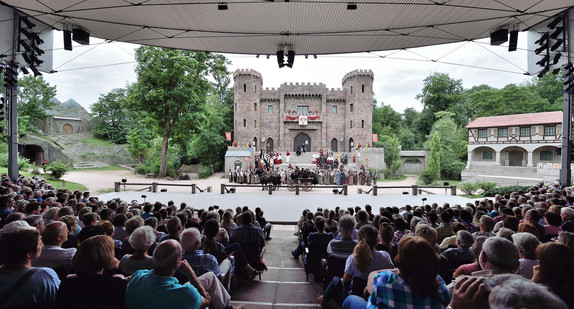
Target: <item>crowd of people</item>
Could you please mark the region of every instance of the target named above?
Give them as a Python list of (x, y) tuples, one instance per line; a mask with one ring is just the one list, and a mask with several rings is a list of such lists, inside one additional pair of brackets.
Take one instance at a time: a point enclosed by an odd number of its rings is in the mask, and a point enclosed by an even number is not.
[[(557, 186), (540, 184), (524, 192), (518, 192), (461, 205), (439, 204), (397, 207), (380, 207), (376, 214), (371, 206), (328, 209), (319, 208), (314, 212), (305, 209), (298, 224), (300, 244), (291, 253), (295, 259), (305, 253), (305, 270), (325, 285), (324, 292), (316, 296), (324, 308), (433, 308), (499, 308), (574, 308), (574, 283), (570, 280), (574, 275), (574, 198), (571, 189), (562, 190)], [(323, 263), (317, 263), (317, 256), (323, 257)]]
[(270, 239), (271, 226), (265, 219), (262, 209), (256, 208), (254, 214), (247, 206), (224, 210), (217, 206), (196, 210), (183, 203), (178, 206), (174, 204), (126, 202), (118, 199), (100, 201), (88, 192), (57, 190), (40, 178), (21, 177), (13, 184), (8, 177), (2, 176), (0, 189), (0, 308), (230, 308), (230, 281), (251, 280), (267, 269), (262, 257), (266, 240)]

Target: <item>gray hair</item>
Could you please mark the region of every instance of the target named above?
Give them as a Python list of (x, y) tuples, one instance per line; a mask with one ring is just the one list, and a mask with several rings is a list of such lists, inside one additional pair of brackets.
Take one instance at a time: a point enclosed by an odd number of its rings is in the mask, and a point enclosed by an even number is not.
[(546, 287), (535, 283), (531, 281), (516, 275), (498, 275), (494, 277), (494, 281), (502, 281), (490, 292), (489, 299), (490, 308), (499, 309), (507, 309), (522, 308), (527, 309), (550, 308), (565, 309), (569, 307), (557, 296), (549, 291)]
[(530, 233), (522, 232), (520, 233), (516, 233), (512, 235), (513, 241), (524, 258), (531, 260), (536, 260), (536, 249), (539, 245), (539, 241), (537, 237)]
[(180, 242), (184, 250), (195, 250), (197, 244), (201, 242), (201, 235), (198, 229), (196, 228), (187, 228), (182, 232)]
[(519, 253), (516, 245), (507, 239), (500, 237), (490, 237), (484, 242), (480, 262), (483, 256), (485, 256), (487, 260), (493, 267), (505, 272), (514, 272), (519, 266)]
[(56, 218), (58, 213), (60, 209), (61, 208), (55, 207), (51, 207), (45, 212), (44, 217), (44, 219), (54, 219)]
[(574, 209), (573, 209), (569, 207), (564, 207), (562, 208), (561, 209), (561, 214), (565, 214), (569, 217), (574, 217)]
[(474, 239), (472, 234), (466, 230), (458, 230), (456, 239), (462, 249), (469, 249), (474, 243)]
[(129, 242), (132, 247), (137, 250), (145, 250), (152, 246), (156, 240), (156, 236), (153, 229), (149, 226), (142, 226), (135, 229), (129, 238)]
[(354, 217), (350, 215), (343, 215), (339, 220), (338, 225), (340, 233), (344, 236), (351, 237), (354, 231), (356, 223), (356, 221)]

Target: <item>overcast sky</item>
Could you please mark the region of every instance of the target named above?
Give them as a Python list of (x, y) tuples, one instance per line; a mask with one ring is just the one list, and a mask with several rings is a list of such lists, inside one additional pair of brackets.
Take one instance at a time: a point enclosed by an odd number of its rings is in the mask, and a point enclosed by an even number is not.
[[(286, 67), (279, 69), (274, 54), (268, 60), (264, 54), (257, 58), (253, 55), (226, 55), (232, 63), (228, 68), (232, 72), (240, 68), (250, 68), (260, 72), (263, 78), (263, 87), (277, 87), (286, 82), (321, 82), (330, 88), (341, 88), (341, 81), (345, 74), (356, 69), (371, 69), (374, 73), (374, 95), (378, 102), (382, 102), (400, 112), (409, 106), (421, 111), (423, 105), (414, 97), (421, 92), (424, 79), (434, 72), (448, 73), (452, 78), (461, 79), (465, 88), (483, 84), (499, 88), (511, 83), (520, 83), (530, 78), (522, 74), (527, 70), (526, 34), (520, 32), (518, 52), (507, 52), (507, 43), (500, 46), (490, 46), (487, 40), (394, 51), (340, 55), (319, 55), (317, 59), (296, 56), (293, 69)], [(89, 110), (91, 104), (97, 102), (99, 96), (136, 80), (134, 50), (137, 45), (115, 42), (109, 43), (91, 38), (91, 46), (80, 46), (75, 43), (73, 52), (63, 50), (62, 36), (61, 32), (55, 32), (54, 53), (54, 69), (57, 73), (43, 75), (51, 85), (57, 86), (57, 98), (62, 102), (72, 98)]]

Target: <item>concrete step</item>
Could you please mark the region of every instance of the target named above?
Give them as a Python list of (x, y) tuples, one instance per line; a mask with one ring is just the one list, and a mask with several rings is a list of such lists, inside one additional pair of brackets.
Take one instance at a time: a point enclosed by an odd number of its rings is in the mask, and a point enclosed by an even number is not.
[(75, 162), (74, 164), (73, 162), (73, 167), (77, 169), (86, 168), (94, 168), (95, 166), (90, 162)]

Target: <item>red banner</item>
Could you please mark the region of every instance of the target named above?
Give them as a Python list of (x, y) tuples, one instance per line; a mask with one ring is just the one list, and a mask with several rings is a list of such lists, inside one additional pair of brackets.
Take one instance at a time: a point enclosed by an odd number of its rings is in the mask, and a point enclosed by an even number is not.
[(299, 119), (299, 115), (295, 115), (291, 116), (292, 115), (287, 115), (286, 118), (288, 120), (297, 120)]
[(226, 141), (231, 141), (231, 132), (225, 132)]
[(377, 142), (378, 140), (378, 135), (376, 134), (372, 134), (372, 140), (373, 142)]

